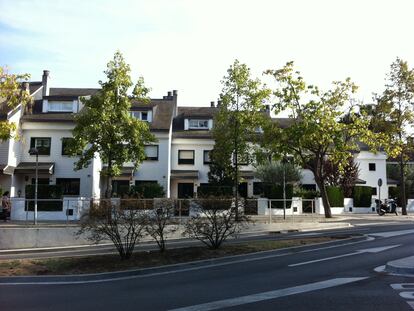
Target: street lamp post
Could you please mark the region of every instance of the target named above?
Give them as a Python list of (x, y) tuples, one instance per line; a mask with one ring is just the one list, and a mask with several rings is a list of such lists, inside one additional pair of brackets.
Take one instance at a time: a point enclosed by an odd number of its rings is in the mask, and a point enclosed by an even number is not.
[(38, 193), (38, 155), (39, 153), (37, 148), (32, 148), (29, 150), (29, 154), (31, 155), (35, 155), (36, 157), (35, 179), (35, 186), (34, 211), (34, 224), (37, 225), (37, 213)]

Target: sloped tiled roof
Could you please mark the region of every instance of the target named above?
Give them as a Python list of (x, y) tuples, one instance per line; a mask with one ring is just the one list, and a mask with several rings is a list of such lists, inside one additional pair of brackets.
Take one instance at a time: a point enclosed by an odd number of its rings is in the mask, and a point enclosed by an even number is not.
[(97, 93), (100, 89), (98, 88), (50, 88), (49, 91), (49, 96), (76, 96), (74, 97), (93, 95)]

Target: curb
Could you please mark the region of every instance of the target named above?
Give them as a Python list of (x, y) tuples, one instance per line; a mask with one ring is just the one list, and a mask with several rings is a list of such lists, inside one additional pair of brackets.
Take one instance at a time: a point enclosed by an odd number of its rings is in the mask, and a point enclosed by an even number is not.
[[(338, 241), (331, 241), (313, 244), (311, 245), (295, 246), (281, 249), (271, 250), (214, 258), (193, 261), (162, 266), (120, 271), (98, 273), (70, 275), (25, 276), (0, 277), (0, 285), (62, 285), (106, 282), (130, 279), (140, 277), (168, 274), (201, 269), (211, 266), (226, 265), (248, 261), (260, 260), (268, 257), (281, 256), (293, 253), (292, 251), (299, 249), (304, 249), (319, 245), (334, 244), (330, 247), (338, 247), (344, 244), (360, 243), (366, 240), (367, 236), (360, 236), (358, 237), (351, 237)], [(261, 257), (266, 254), (268, 256)]]
[(385, 271), (390, 273), (404, 275), (410, 275), (414, 276), (414, 256), (409, 256), (411, 257), (407, 257), (392, 261), (388, 262), (387, 263), (385, 267)]

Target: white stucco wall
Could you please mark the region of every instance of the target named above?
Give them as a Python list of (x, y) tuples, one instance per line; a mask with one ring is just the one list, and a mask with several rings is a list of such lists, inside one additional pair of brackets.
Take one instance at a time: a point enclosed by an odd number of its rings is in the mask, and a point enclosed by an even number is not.
[[(54, 175), (50, 175), (38, 176), (41, 178), (49, 178), (51, 184), (55, 184), (57, 178), (80, 178), (80, 196), (85, 197), (91, 197), (92, 195), (93, 174), (92, 165), (87, 168), (76, 171), (74, 169), (74, 164), (78, 158), (61, 155), (62, 149), (62, 138), (67, 137), (72, 137), (71, 131), (73, 128), (73, 124), (51, 123), (52, 122), (44, 123), (27, 122), (23, 123), (22, 140), (21, 162), (35, 162), (37, 157), (29, 155), (30, 143), (31, 137), (51, 137), (51, 146), (50, 155), (39, 155), (39, 162), (55, 162)], [(24, 185), (19, 185), (23, 195), (24, 197)], [(30, 183), (33, 176), (29, 175), (29, 179), (26, 183)]]
[[(375, 154), (371, 152), (362, 151), (354, 156), (356, 162), (359, 166), (359, 178), (366, 181), (365, 186), (376, 187), (377, 189), (377, 195), (372, 197), (377, 198), (379, 193), (378, 180), (380, 177), (384, 183), (381, 187), (381, 199), (388, 198), (388, 190), (386, 172), (386, 157), (385, 153), (379, 153)], [(376, 169), (375, 171), (369, 171), (369, 163), (375, 163)]]

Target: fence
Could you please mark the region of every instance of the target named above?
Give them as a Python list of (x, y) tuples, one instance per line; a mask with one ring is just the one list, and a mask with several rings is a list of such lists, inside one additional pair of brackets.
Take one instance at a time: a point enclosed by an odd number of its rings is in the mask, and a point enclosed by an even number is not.
[[(61, 199), (37, 199), (37, 221), (79, 221), (83, 215), (87, 214), (92, 204), (102, 204), (106, 202), (125, 209), (140, 209), (146, 211), (153, 211), (156, 207), (156, 203), (166, 199), (121, 199), (117, 198), (107, 199), (94, 199), (78, 197), (65, 197)], [(281, 218), (285, 219), (288, 217), (292, 218), (304, 213), (315, 214), (315, 208), (314, 200), (297, 198), (287, 199), (241, 199), (239, 201), (239, 210), (249, 216), (269, 216), (269, 221), (272, 222), (272, 218)], [(12, 198), (11, 219), (20, 221), (33, 222), (35, 217), (34, 209), (35, 199), (16, 198)], [(180, 222), (190, 216), (193, 216), (199, 213), (198, 204), (203, 200), (210, 200), (208, 199), (168, 199), (173, 202), (175, 219)], [(228, 205), (234, 207), (234, 199), (226, 200), (232, 204)], [(307, 207), (304, 211), (304, 206), (310, 205)]]

